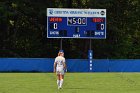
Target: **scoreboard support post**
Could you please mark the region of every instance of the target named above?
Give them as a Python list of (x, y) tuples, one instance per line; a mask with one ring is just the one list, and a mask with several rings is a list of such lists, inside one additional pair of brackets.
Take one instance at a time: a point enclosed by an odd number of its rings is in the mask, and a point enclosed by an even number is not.
[(61, 38), (60, 41), (60, 48), (59, 52), (64, 52), (63, 47), (63, 38)]
[(61, 37), (60, 42), (60, 50), (64, 49), (63, 48), (63, 39)]
[(92, 42), (91, 38), (89, 41), (90, 45), (89, 48), (91, 51)]

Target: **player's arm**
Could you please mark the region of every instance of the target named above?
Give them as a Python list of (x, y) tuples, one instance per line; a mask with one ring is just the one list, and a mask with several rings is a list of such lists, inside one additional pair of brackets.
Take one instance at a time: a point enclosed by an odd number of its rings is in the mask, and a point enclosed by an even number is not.
[(66, 69), (66, 64), (67, 63), (63, 62), (64, 69)]
[(56, 67), (57, 63), (55, 61), (54, 63), (54, 72), (56, 72)]
[(65, 59), (64, 57), (63, 64), (65, 71), (67, 68), (65, 60)]

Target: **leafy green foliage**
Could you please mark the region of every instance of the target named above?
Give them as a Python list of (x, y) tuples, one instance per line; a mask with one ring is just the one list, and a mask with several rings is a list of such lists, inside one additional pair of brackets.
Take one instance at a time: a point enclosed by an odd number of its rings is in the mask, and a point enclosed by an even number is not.
[[(52, 7), (59, 8), (83, 8), (100, 9), (104, 8), (107, 9), (107, 38), (104, 40), (92, 40), (92, 49), (94, 53), (94, 58), (139, 58), (140, 56), (140, 16), (140, 4), (139, 0), (115, 0), (117, 1), (111, 0), (1, 0), (0, 3), (0, 57), (50, 57), (54, 58), (57, 54), (60, 48), (60, 39), (50, 39), (46, 38), (46, 8)], [(87, 39), (63, 39), (63, 49), (65, 53), (66, 58), (87, 58), (87, 54), (89, 47), (89, 40)]]

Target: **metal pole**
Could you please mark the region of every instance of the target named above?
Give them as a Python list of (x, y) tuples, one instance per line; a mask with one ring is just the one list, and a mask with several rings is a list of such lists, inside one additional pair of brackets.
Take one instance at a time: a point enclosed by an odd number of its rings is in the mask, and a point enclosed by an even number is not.
[(62, 50), (63, 42), (62, 41), (63, 39), (61, 37), (60, 44), (60, 50)]
[(90, 44), (89, 48), (91, 51), (92, 45), (92, 41), (90, 37)]

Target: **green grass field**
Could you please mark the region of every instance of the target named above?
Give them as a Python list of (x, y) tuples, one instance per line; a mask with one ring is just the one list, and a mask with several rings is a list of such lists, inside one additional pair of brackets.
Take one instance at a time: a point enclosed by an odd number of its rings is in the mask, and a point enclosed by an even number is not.
[(57, 88), (56, 81), (56, 77), (54, 73), (0, 73), (0, 93), (140, 93), (140, 73), (66, 73), (64, 81), (63, 89), (59, 90)]

